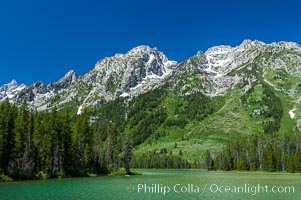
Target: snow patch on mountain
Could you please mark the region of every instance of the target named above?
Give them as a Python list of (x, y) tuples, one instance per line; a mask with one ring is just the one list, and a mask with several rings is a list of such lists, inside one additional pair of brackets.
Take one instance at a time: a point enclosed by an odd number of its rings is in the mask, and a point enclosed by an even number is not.
[[(226, 46), (216, 46), (208, 49), (204, 54), (206, 58), (207, 63), (203, 65), (200, 69), (203, 69), (209, 76), (205, 77), (208, 82), (206, 86), (211, 85), (204, 90), (204, 93), (210, 96), (214, 96), (223, 95), (230, 88), (238, 84), (248, 83), (247, 85), (243, 86), (242, 90), (246, 91), (251, 88), (252, 83), (256, 82), (256, 77), (252, 76), (248, 77), (246, 81), (244, 76), (248, 74), (239, 71), (244, 68), (250, 71), (253, 70), (248, 66), (251, 66), (254, 59), (259, 55), (265, 44), (261, 42), (257, 41), (244, 40), (240, 45), (236, 47)], [(233, 74), (234, 71), (238, 71), (237, 72)]]
[(77, 113), (77, 115), (80, 115), (82, 112), (83, 106), (79, 106)]
[(293, 109), (289, 111), (289, 114), (291, 119), (294, 119), (295, 115), (294, 111), (296, 110)]

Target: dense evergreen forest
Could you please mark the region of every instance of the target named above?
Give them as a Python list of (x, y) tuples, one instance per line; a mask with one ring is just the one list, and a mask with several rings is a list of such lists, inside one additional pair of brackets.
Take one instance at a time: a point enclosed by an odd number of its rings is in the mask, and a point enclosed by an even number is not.
[[(281, 102), (267, 87), (263, 87), (264, 96), (262, 103), (265, 108), (264, 115), (269, 121), (262, 124), (264, 132), (235, 139), (224, 146), (220, 152), (209, 149), (205, 152), (200, 152), (202, 159), (197, 162), (189, 161), (175, 143), (176, 154), (170, 149), (164, 148), (147, 151), (135, 158), (133, 152), (138, 145), (146, 143), (150, 146), (161, 138), (174, 133), (168, 130), (181, 130), (185, 134), (185, 126), (190, 123), (198, 123), (219, 110), (224, 104), (224, 99), (207, 97), (199, 92), (185, 96), (181, 96), (165, 88), (159, 88), (147, 93), (142, 94), (130, 101), (121, 98), (108, 102), (97, 108), (84, 109), (81, 115), (76, 115), (66, 108), (59, 111), (55, 108), (46, 112), (38, 112), (30, 109), (25, 100), (22, 106), (18, 107), (6, 101), (0, 103), (0, 173), (9, 176), (16, 180), (25, 179), (37, 179), (53, 177), (63, 177), (86, 176), (93, 174), (107, 174), (124, 167), (129, 174), (131, 166), (137, 168), (201, 168), (211, 170), (249, 170), (301, 172), (301, 135), (297, 130), (293, 133), (283, 134), (278, 133), (282, 111)], [(241, 99), (243, 104), (251, 104), (247, 93), (245, 97)], [(187, 140), (183, 135), (182, 140)]]
[(293, 134), (271, 134), (255, 135), (250, 137), (238, 139), (225, 146), (222, 151), (212, 156), (212, 152), (208, 149), (205, 154), (204, 166), (203, 167), (209, 170), (233, 170), (264, 171), (277, 172), (281, 171), (292, 172), (301, 172), (301, 132), (297, 132)]
[(128, 167), (129, 161), (131, 157), (131, 140), (126, 135), (120, 136), (114, 123), (102, 123), (102, 127), (97, 127), (98, 123), (92, 123), (85, 111), (74, 119), (71, 118), (68, 111), (63, 112), (59, 112), (54, 109), (51, 112), (41, 113), (29, 110), (25, 100), (21, 107), (17, 107), (6, 101), (0, 104), (0, 172), (15, 179), (29, 179), (53, 177), (80, 176), (85, 176), (91, 173), (104, 174), (116, 170), (120, 167)]

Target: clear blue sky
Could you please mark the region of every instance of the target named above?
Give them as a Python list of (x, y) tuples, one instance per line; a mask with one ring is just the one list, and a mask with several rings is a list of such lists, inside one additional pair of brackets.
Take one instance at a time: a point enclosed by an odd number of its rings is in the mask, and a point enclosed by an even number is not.
[(73, 69), (80, 75), (85, 73), (92, 69), (97, 60), (119, 53), (124, 53), (136, 46), (144, 44), (156, 47), (163, 52), (171, 59), (180, 61), (195, 54), (199, 50), (204, 51), (211, 46), (223, 44), (235, 46), (241, 43), (244, 38), (256, 39), (269, 43), (275, 41), (293, 41), (301, 43), (301, 3), (297, 0), (274, 1), (256, 0), (251, 1), (237, 0), (148, 0), (109, 0), (105, 1), (101, 0), (4, 0), (0, 2), (0, 85), (15, 79), (20, 83), (30, 84), (36, 81), (41, 80), (47, 83), (55, 81), (64, 75), (69, 69)]

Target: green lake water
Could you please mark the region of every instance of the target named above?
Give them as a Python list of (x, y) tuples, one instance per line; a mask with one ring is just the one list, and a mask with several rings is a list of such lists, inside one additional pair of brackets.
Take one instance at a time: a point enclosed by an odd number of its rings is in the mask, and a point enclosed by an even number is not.
[(261, 173), (233, 172), (211, 172), (192, 170), (146, 170), (142, 169), (143, 176), (117, 177), (104, 177), (82, 178), (56, 179), (41, 181), (25, 181), (5, 183), (0, 183), (0, 200), (20, 200), (24, 199), (33, 200), (56, 199), (71, 200), (75, 199), (126, 200), (168, 199), (172, 200), (183, 199), (197, 199), (220, 200), (237, 199), (241, 200), (256, 199), (264, 200), (266, 199), (279, 200), (286, 199), (290, 200), (301, 199), (301, 174), (283, 174)]

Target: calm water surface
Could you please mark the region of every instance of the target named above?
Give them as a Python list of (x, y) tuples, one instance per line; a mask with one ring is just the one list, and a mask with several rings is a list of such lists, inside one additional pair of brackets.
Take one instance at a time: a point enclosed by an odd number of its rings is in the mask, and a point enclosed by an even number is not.
[(106, 177), (84, 178), (58, 179), (39, 181), (28, 181), (5, 183), (0, 183), (0, 200), (17, 200), (27, 199), (29, 200), (60, 199), (69, 200), (78, 199), (121, 200), (129, 200), (168, 199), (172, 200), (183, 199), (204, 199), (217, 200), (237, 199), (241, 200), (258, 199), (266, 199), (279, 200), (286, 199), (290, 200), (297, 199), (301, 199), (301, 174), (276, 174), (262, 173), (212, 172), (208, 172), (193, 170), (139, 170), (145, 174), (141, 176), (121, 177)]

